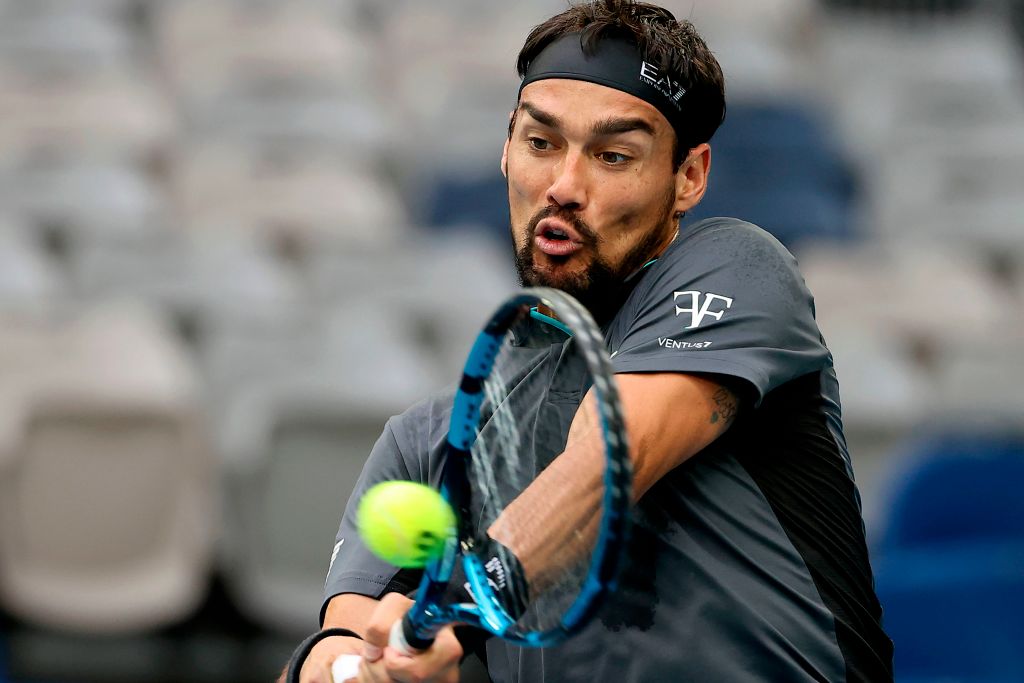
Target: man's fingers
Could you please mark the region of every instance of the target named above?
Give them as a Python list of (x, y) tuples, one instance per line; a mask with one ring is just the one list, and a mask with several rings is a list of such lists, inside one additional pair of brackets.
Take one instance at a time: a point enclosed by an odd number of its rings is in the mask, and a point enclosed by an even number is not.
[(439, 632), (434, 644), (428, 650), (412, 655), (404, 654), (390, 647), (384, 648), (382, 657), (373, 663), (364, 659), (361, 664), (358, 679), (358, 683), (379, 683), (396, 681), (400, 683), (458, 683), (458, 666), (462, 653), (462, 648), (450, 627), (446, 627)]
[(440, 630), (432, 646), (424, 651), (411, 654), (401, 652), (387, 645), (392, 627), (402, 619), (414, 601), (396, 592), (383, 597), (371, 617), (366, 629), (366, 639), (363, 645), (363, 658), (357, 680), (361, 683), (384, 681), (397, 681), (401, 683), (455, 683), (458, 679), (458, 664), (462, 655), (462, 648), (450, 626)]
[(457, 679), (457, 667), (463, 653), (462, 648), (451, 627), (446, 627), (439, 632), (434, 643), (429, 649), (411, 656), (399, 652), (392, 648), (386, 648), (384, 652), (383, 663), (386, 670), (393, 679), (407, 683), (440, 683)]
[(343, 636), (332, 636), (322, 640), (314, 646), (302, 666), (300, 673), (300, 683), (334, 683), (332, 680), (331, 667), (335, 659), (342, 654), (360, 654), (363, 643), (360, 639)]
[(311, 679), (310, 683), (333, 683), (330, 668), (324, 664), (318, 663), (314, 671), (314, 675)]
[(383, 597), (371, 617), (366, 632), (366, 641), (364, 647), (364, 657), (367, 656), (366, 650), (368, 645), (370, 649), (370, 660), (375, 652), (374, 647), (382, 649), (387, 646), (391, 629), (394, 623), (399, 621), (413, 604), (412, 600), (398, 593), (389, 593)]

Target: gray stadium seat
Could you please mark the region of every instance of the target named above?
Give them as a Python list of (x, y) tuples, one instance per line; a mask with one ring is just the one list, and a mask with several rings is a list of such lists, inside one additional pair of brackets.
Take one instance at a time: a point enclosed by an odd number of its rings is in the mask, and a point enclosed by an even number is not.
[(360, 393), (345, 376), (306, 381), (292, 380), (255, 387), (237, 396), (223, 424), (222, 448), (225, 456), (226, 532), (223, 550), (226, 581), (239, 608), (270, 631), (299, 637), (316, 629), (322, 590), (340, 517), (365, 460), (395, 406), (375, 405), (372, 396)]
[(928, 413), (936, 426), (958, 425), (995, 431), (1019, 429), (1024, 409), (1024, 395), (1020, 392), (1024, 380), (1024, 365), (1020, 359), (1021, 348), (1024, 348), (1024, 311), (1009, 309), (1001, 329), (970, 332), (964, 337), (949, 339), (939, 347), (935, 366), (935, 381), (929, 392)]
[(353, 307), (374, 307), (374, 316), (387, 316), (388, 322), (381, 323), (414, 345), (429, 363), (429, 374), (444, 384), (457, 380), (470, 346), (486, 317), (516, 287), (510, 246), (494, 244), (485, 228), (463, 226), (446, 233), (415, 233), (401, 243), (385, 244), (380, 249), (348, 249), (339, 244), (317, 250), (307, 269), (317, 301), (330, 310), (335, 329), (352, 339), (347, 325), (357, 325)]
[(120, 69), (132, 63), (134, 42), (127, 23), (120, 20), (114, 12), (107, 12), (98, 7), (89, 7), (97, 2), (56, 3), (42, 2), (22, 3), (0, 4), (0, 63), (7, 63), (16, 68), (41, 73), (82, 73), (90, 71)]
[(1024, 194), (1020, 190), (1020, 178), (1024, 177), (1024, 127), (1014, 125), (974, 129), (971, 134), (961, 131), (956, 145), (940, 144), (936, 138), (924, 144), (917, 142), (891, 145), (892, 154), (879, 164), (874, 179), (877, 184), (871, 211), (877, 233), (893, 240), (912, 240), (933, 239), (995, 252), (1007, 249), (1021, 250), (1024, 246)]
[(199, 102), (229, 91), (239, 84), (266, 82), (303, 82), (313, 85), (328, 86), (349, 80), (371, 78), (374, 62), (369, 37), (365, 31), (356, 31), (349, 12), (314, 2), (254, 3), (219, 0), (187, 0), (162, 5), (156, 15), (156, 38), (161, 60), (169, 73), (172, 85), (186, 103)]
[(380, 75), (374, 34), (361, 24), (355, 3), (300, 2), (259, 4), (218, 0), (167, 3), (155, 14), (158, 52), (194, 138), (243, 141), (250, 144), (277, 142), (293, 148), (336, 149), (353, 161), (357, 158), (372, 160), (388, 145), (398, 123), (378, 99)]
[(189, 230), (215, 230), (239, 225), (264, 235), (286, 235), (303, 242), (321, 232), (343, 234), (352, 243), (374, 243), (387, 237), (386, 231), (404, 222), (404, 211), (400, 197), (386, 180), (336, 154), (292, 149), (287, 146), (257, 147), (224, 143), (184, 147), (174, 165), (174, 193), (183, 223)]
[[(882, 15), (865, 16), (836, 13), (827, 16), (822, 26), (819, 86), (825, 94), (851, 148), (867, 162), (886, 149), (886, 145), (919, 124), (950, 113), (949, 100), (951, 93), (963, 92), (965, 96), (955, 110), (984, 110), (979, 115), (985, 118), (1002, 109), (1016, 107), (995, 91), (1020, 92), (1021, 66), (1010, 29), (992, 13), (976, 13), (917, 24), (910, 24)], [(981, 90), (994, 93), (991, 101), (973, 102), (967, 97)], [(929, 100), (947, 103), (941, 110), (926, 107)]]
[(961, 329), (981, 334), (997, 328), (1011, 306), (1008, 295), (987, 269), (986, 262), (977, 254), (940, 243), (897, 242), (869, 244), (859, 249), (824, 248), (802, 251), (799, 255), (802, 271), (816, 299), (819, 322), (830, 341), (840, 329), (880, 330), (910, 342), (921, 340), (936, 342), (959, 338)]
[(48, 310), (64, 302), (67, 295), (65, 279), (26, 227), (16, 220), (0, 216), (0, 313), (28, 313)]
[(6, 417), (0, 467), (0, 594), (5, 609), (28, 622), (57, 629), (99, 633), (129, 632), (172, 624), (190, 614), (204, 598), (217, 522), (211, 462), (196, 407), (194, 377), (180, 350), (152, 318), (134, 309), (111, 308), (76, 319), (44, 321), (33, 330), (21, 327), (15, 340), (0, 339)]
[(820, 7), (814, 0), (774, 0), (752, 3), (741, 0), (729, 0), (701, 3), (672, 0), (664, 5), (673, 10), (676, 16), (691, 19), (713, 50), (727, 76), (729, 97), (752, 98), (787, 98), (793, 95), (812, 98), (816, 95), (813, 76), (816, 62)]
[(160, 90), (152, 80), (116, 72), (98, 72), (72, 79), (41, 78), (9, 70), (0, 70), (0, 106), (6, 111), (0, 148), (6, 158), (23, 156), (38, 149), (58, 152), (66, 157), (72, 154), (134, 155), (141, 157), (157, 152), (165, 147), (176, 126), (173, 113)]

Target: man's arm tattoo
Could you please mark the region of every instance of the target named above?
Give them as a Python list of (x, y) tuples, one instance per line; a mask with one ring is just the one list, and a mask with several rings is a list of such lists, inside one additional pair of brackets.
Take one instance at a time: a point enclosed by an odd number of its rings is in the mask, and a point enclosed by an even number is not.
[(736, 398), (732, 392), (723, 387), (719, 387), (712, 398), (715, 403), (716, 409), (712, 411), (710, 421), (713, 425), (723, 420), (727, 428), (734, 420), (738, 411), (738, 403)]

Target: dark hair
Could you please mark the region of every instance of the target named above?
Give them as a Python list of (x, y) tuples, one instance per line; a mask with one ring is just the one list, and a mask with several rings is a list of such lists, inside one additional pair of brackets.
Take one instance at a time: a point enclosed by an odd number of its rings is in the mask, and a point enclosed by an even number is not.
[(517, 69), (520, 77), (524, 77), (532, 61), (553, 41), (565, 34), (580, 33), (584, 50), (591, 54), (603, 37), (625, 38), (636, 45), (643, 59), (677, 76), (686, 91), (686, 133), (677, 130), (673, 158), (676, 169), (683, 163), (690, 149), (709, 140), (724, 120), (726, 110), (724, 80), (720, 65), (690, 21), (678, 21), (670, 11), (648, 3), (631, 0), (593, 0), (584, 4), (575, 5), (535, 27), (527, 38), (517, 60)]

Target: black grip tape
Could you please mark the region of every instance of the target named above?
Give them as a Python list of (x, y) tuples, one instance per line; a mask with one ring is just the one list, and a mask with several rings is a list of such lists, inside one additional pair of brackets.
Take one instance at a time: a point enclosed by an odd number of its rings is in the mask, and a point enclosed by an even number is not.
[(408, 613), (402, 618), (402, 633), (407, 645), (414, 650), (422, 651), (430, 648), (435, 639), (433, 637), (423, 638), (419, 637), (415, 632), (415, 628), (410, 619)]

